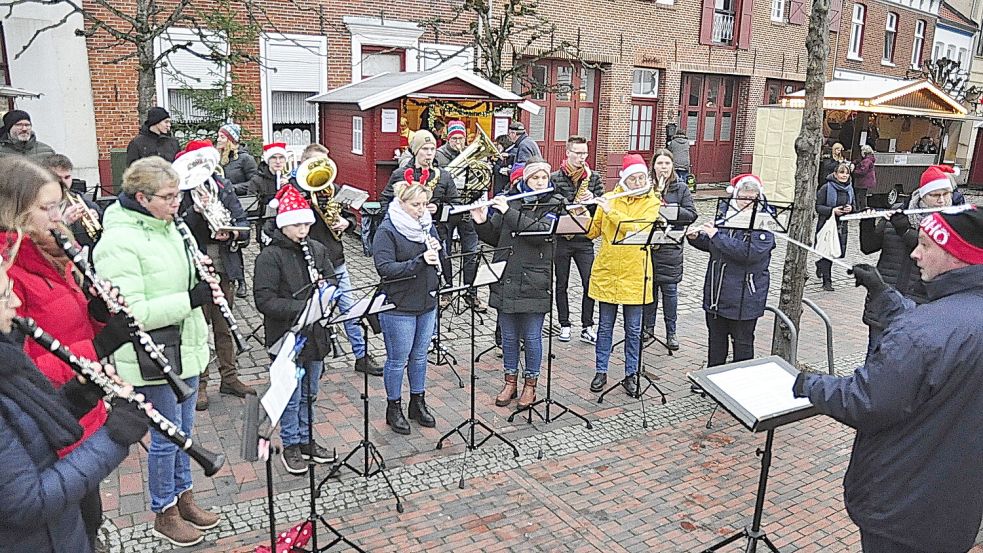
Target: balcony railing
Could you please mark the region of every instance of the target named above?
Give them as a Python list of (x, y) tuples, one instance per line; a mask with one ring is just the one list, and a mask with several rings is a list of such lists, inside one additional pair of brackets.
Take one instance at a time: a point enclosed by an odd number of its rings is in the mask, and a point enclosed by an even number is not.
[(712, 41), (715, 43), (729, 45), (733, 43), (735, 15), (731, 12), (715, 11), (714, 15), (712, 31)]

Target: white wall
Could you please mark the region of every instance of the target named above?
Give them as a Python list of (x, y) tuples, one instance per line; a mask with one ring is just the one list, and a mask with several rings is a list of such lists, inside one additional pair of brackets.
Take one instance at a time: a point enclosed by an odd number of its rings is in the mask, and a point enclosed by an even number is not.
[(11, 85), (43, 94), (40, 99), (24, 98), (15, 100), (15, 107), (30, 113), (35, 132), (39, 140), (71, 158), (75, 167), (75, 176), (86, 180), (91, 188), (98, 182), (96, 131), (92, 91), (85, 40), (74, 35), (74, 30), (83, 27), (81, 16), (75, 15), (58, 28), (47, 31), (37, 38), (32, 46), (17, 59), (13, 58), (38, 30), (60, 20), (68, 10), (63, 7), (23, 4), (15, 7), (12, 16), (4, 20), (4, 35), (10, 67)]
[[(957, 55), (949, 56), (950, 59), (958, 60), (958, 53), (961, 48), (965, 50), (961, 67), (964, 71), (969, 71), (973, 55), (973, 36), (969, 33), (938, 24), (936, 27), (932, 52), (933, 59), (947, 57), (946, 53), (949, 46), (953, 46)], [(941, 52), (936, 58), (935, 54), (936, 50), (934, 45), (940, 43), (942, 44)]]

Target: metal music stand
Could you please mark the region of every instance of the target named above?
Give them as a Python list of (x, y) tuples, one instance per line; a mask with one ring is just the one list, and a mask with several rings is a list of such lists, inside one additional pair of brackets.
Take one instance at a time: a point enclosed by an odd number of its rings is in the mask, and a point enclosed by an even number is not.
[[(319, 497), (323, 486), (343, 468), (347, 468), (357, 475), (367, 479), (381, 473), (386, 484), (396, 501), (396, 509), (400, 514), (404, 511), (400, 498), (386, 472), (385, 461), (378, 449), (369, 438), (369, 377), (367, 370), (363, 374), (363, 389), (361, 395), (363, 406), (363, 438), (343, 459), (334, 463), (329, 472), (317, 486), (315, 497)], [(382, 288), (387, 284), (414, 279), (415, 275), (396, 279), (382, 280), (376, 284), (350, 290), (346, 292), (368, 291), (347, 310), (339, 312), (329, 319), (329, 324), (339, 324), (356, 319), (363, 321), (372, 316), (395, 308), (395, 305), (386, 302), (386, 298)], [(349, 460), (361, 451), (363, 455), (363, 462), (361, 467), (350, 464)]]
[[(458, 362), (455, 355), (446, 349), (442, 343), (442, 309), (440, 308), (439, 301), (440, 296), (446, 294), (452, 294), (456, 291), (462, 289), (462, 287), (454, 284), (438, 289), (437, 294), (438, 302), (435, 325), (435, 331), (431, 338), (431, 342), (428, 352), (428, 363), (435, 367), (445, 366), (449, 368), (457, 379), (459, 383), (459, 388), (465, 388), (463, 380), (457, 371), (455, 366)], [(453, 267), (452, 260), (458, 258), (471, 254), (461, 254), (452, 256), (442, 256), (440, 261), (443, 265), (444, 258), (448, 260), (447, 267)], [(441, 275), (439, 284), (443, 285), (443, 278)], [(430, 354), (434, 355), (433, 361), (429, 359)], [(463, 272), (463, 261), (462, 266), (459, 271)]]
[[(470, 325), (470, 414), (468, 418), (442, 436), (436, 444), (436, 449), (442, 449), (445, 440), (455, 434), (463, 439), (466, 447), (464, 460), (462, 464), (459, 488), (464, 489), (464, 477), (467, 461), (468, 453), (480, 447), (493, 437), (505, 443), (513, 452), (514, 458), (518, 458), (519, 452), (515, 445), (482, 421), (476, 418), (476, 395), (475, 328), (475, 312), (471, 310)], [(479, 256), (479, 271), (474, 282), (467, 286), (473, 290), (501, 280), (504, 264), (494, 264), (489, 261), (488, 255), (508, 248), (488, 249), (481, 248), (474, 254)], [(475, 433), (475, 427), (480, 427), (488, 433), (483, 439), (477, 440)]]
[(741, 230), (766, 230), (783, 233), (787, 233), (792, 210), (794, 204), (786, 202), (774, 202), (761, 198), (756, 198), (752, 200), (743, 200), (748, 203), (741, 208), (738, 198), (727, 197), (718, 199), (718, 204), (714, 223), (717, 228)]
[(686, 376), (751, 432), (766, 432), (765, 448), (755, 451), (762, 458), (754, 512), (751, 525), (705, 549), (702, 553), (711, 553), (744, 538), (748, 540), (745, 551), (749, 553), (756, 553), (759, 540), (775, 553), (780, 553), (761, 528), (761, 523), (768, 477), (770, 469), (775, 428), (816, 415), (819, 411), (805, 398), (793, 398), (792, 390), (798, 371), (781, 357), (770, 356), (762, 358), (744, 361), (698, 370)]

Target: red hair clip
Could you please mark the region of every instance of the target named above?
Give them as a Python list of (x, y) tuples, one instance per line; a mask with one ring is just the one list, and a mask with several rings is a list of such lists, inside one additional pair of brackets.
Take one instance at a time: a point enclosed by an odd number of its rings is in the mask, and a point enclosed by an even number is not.
[(425, 168), (421, 170), (421, 176), (419, 182), (420, 185), (425, 185), (429, 179), (430, 174), (429, 169)]

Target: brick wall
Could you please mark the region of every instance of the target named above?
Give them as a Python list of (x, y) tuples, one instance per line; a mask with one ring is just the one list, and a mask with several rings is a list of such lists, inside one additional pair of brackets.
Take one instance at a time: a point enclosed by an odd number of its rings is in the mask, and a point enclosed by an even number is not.
[[(910, 66), (916, 21), (921, 19), (926, 21), (925, 36), (922, 48), (922, 60), (930, 59), (934, 38), (936, 17), (926, 13), (917, 11), (898, 4), (881, 2), (877, 0), (867, 0), (863, 2), (844, 0), (839, 36), (834, 36), (830, 46), (831, 55), (835, 55), (837, 69), (880, 75), (897, 78), (904, 78)], [(856, 3), (864, 4), (867, 12), (861, 56), (863, 61), (848, 58), (853, 7)], [(897, 14), (898, 18), (893, 65), (882, 62), (885, 37), (885, 25), (889, 11)]]

